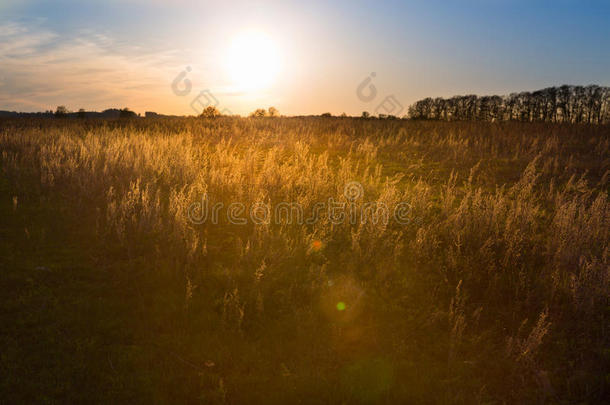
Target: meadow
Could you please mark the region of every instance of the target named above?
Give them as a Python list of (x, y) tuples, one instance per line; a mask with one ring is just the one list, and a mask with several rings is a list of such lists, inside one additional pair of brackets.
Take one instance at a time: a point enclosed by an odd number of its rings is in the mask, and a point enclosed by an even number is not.
[[(105, 119), (8, 119), (0, 121), (1, 181), (1, 312), (0, 402), (187, 403), (593, 403), (610, 399), (610, 200), (610, 125), (503, 122), (449, 122), (339, 118), (222, 118)], [(233, 221), (222, 212), (216, 221), (192, 221), (192, 208), (206, 196), (211, 203), (244, 204), (244, 219), (253, 205), (295, 203), (311, 218), (317, 203), (331, 200), (361, 208), (365, 204), (408, 207), (406, 221), (339, 221), (323, 212), (312, 221), (291, 221), (281, 217), (271, 221)], [(359, 185), (355, 199), (346, 194), (347, 184)]]

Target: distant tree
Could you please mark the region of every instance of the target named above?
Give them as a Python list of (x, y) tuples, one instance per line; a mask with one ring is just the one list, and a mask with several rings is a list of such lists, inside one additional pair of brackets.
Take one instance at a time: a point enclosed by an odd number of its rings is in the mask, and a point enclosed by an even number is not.
[(214, 106), (209, 106), (204, 109), (200, 115), (200, 117), (205, 118), (216, 118), (221, 116), (221, 114), (219, 110)]
[(279, 111), (274, 107), (273, 106), (268, 108), (268, 112), (267, 113), (269, 117), (279, 117), (280, 115)]
[(326, 112), (322, 114), (321, 113), (321, 117), (327, 117), (325, 118), (332, 117), (332, 114), (328, 112)]
[(339, 116), (342, 118), (346, 118), (347, 116), (348, 115), (344, 112)]
[(258, 108), (260, 109), (257, 109), (250, 114), (250, 117), (263, 117), (267, 116), (267, 111), (264, 109)]
[(121, 109), (119, 114), (119, 118), (133, 118), (137, 116), (136, 113), (130, 110), (128, 110), (130, 109), (126, 107), (122, 109)]
[(367, 119), (365, 118), (369, 118), (370, 117), (370, 113), (366, 111), (363, 111), (361, 117)]
[(60, 118), (64, 118), (68, 116), (69, 111), (66, 107), (62, 105), (63, 106), (58, 106), (55, 112), (55, 117)]
[(463, 96), (457, 96), (447, 99), (438, 98), (434, 99), (427, 98), (416, 102), (409, 108), (409, 115), (411, 119), (444, 120), (451, 121), (456, 120), (503, 121), (513, 120), (529, 122), (533, 121), (554, 122), (585, 123), (610, 123), (610, 106), (607, 101), (610, 97), (610, 88), (597, 86), (569, 86), (565, 85), (529, 92), (513, 93), (507, 96), (490, 96), (478, 97), (473, 95)]
[(86, 111), (82, 108), (78, 110), (77, 115), (78, 118), (83, 119), (86, 117)]

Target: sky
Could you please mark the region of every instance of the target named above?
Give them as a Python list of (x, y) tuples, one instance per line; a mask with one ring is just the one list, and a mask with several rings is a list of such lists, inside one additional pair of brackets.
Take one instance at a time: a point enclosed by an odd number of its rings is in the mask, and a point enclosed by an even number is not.
[(63, 104), (71, 110), (98, 110), (127, 107), (137, 112), (154, 111), (167, 114), (192, 115), (211, 103), (226, 113), (246, 115), (256, 108), (274, 106), (284, 115), (303, 115), (324, 113), (358, 115), (363, 111), (403, 115), (410, 103), (425, 97), (447, 97), (466, 94), (506, 94), (564, 84), (610, 86), (610, 1), (564, 0), (522, 0), (332, 1), (298, 1), (84, 0), (0, 0), (0, 110), (44, 111)]

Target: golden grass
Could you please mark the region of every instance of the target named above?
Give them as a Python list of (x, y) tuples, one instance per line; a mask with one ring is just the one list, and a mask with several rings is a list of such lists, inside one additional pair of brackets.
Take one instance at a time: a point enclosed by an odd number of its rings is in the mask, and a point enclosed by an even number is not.
[[(255, 401), (310, 397), (332, 402), (367, 400), (393, 402), (529, 402), (588, 399), (597, 401), (610, 392), (608, 362), (608, 327), (610, 208), (608, 197), (610, 136), (609, 127), (512, 123), (444, 123), (342, 119), (248, 119), (222, 118), (213, 120), (179, 119), (109, 122), (5, 121), (0, 128), (3, 175), (11, 181), (16, 201), (52, 198), (66, 208), (65, 219), (89, 226), (109, 261), (122, 261), (164, 284), (148, 294), (166, 295), (187, 323), (165, 333), (196, 358), (199, 352), (184, 336), (203, 334), (236, 336), (226, 343), (229, 350), (251, 345), (264, 348), (266, 354), (253, 355), (250, 366), (261, 378), (245, 377), (242, 371), (229, 368), (209, 371), (214, 384), (200, 388), (202, 396), (223, 402), (244, 402), (244, 388), (248, 386)], [(344, 186), (352, 180), (363, 184), (364, 200), (393, 206), (400, 201), (410, 203), (410, 223), (336, 224), (325, 216), (310, 224), (280, 223), (236, 225), (221, 215), (218, 224), (189, 222), (188, 208), (207, 194), (211, 202), (254, 204), (299, 203), (308, 215), (319, 201), (345, 201)], [(230, 360), (220, 352), (213, 360), (219, 365)], [(379, 370), (385, 381), (367, 374), (367, 369)], [(163, 316), (152, 307), (147, 314), (153, 319)], [(285, 372), (271, 372), (267, 362)], [(159, 396), (170, 391), (160, 383)], [(274, 395), (264, 381), (273, 381)]]

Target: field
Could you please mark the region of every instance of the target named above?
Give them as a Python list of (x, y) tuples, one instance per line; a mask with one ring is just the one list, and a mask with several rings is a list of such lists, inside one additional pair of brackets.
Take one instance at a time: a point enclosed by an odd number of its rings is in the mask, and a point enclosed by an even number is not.
[[(112, 403), (595, 403), (610, 398), (610, 199), (610, 126), (506, 122), (502, 123), (446, 122), (337, 118), (220, 118), (212, 119), (187, 118), (106, 120), (42, 119), (0, 121), (1, 181), (0, 221), (1, 309), (0, 403), (79, 402)], [(326, 202), (346, 208), (343, 217), (315, 207)], [(386, 206), (390, 215), (374, 217)]]

